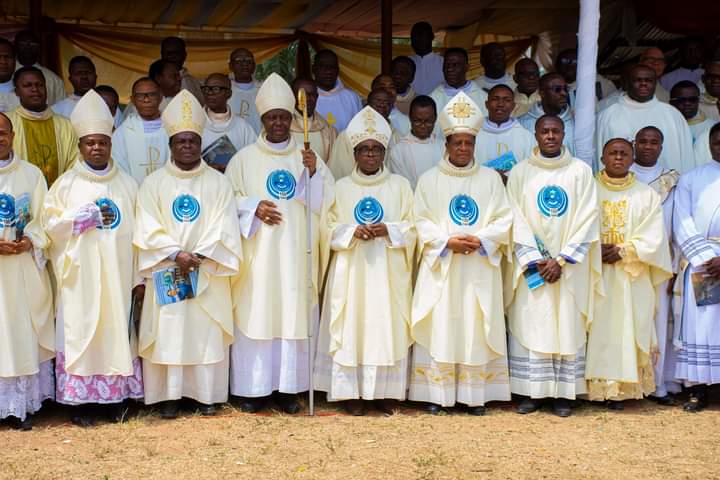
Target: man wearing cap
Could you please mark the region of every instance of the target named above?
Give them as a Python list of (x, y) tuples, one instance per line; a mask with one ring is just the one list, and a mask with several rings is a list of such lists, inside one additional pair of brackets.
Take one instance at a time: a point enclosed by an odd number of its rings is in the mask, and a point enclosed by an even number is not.
[(168, 105), (162, 115), (163, 126), (170, 138), (171, 159), (145, 179), (138, 193), (137, 221), (133, 241), (138, 250), (138, 269), (147, 286), (139, 334), (139, 353), (143, 360), (146, 405), (162, 402), (160, 413), (163, 418), (175, 418), (178, 413), (178, 400), (184, 397), (196, 401), (201, 415), (215, 414), (214, 404), (227, 401), (228, 388), (229, 346), (233, 340), (233, 323), (230, 299), (230, 277), (238, 272), (242, 256), (237, 218), (231, 185), (223, 175), (207, 165), (201, 158), (201, 142), (206, 116), (196, 97), (183, 89)]
[[(253, 412), (260, 410), (273, 392), (277, 392), (276, 401), (286, 413), (296, 413), (299, 409), (296, 394), (307, 390), (309, 382), (308, 361), (308, 307), (313, 308), (312, 323), (317, 322), (317, 304), (327, 253), (326, 245), (320, 242), (321, 232), (320, 219), (332, 202), (334, 183), (331, 173), (312, 149), (304, 150), (291, 135), (290, 129), (296, 101), (290, 86), (278, 74), (271, 74), (264, 82), (258, 93), (256, 104), (263, 126), (263, 132), (254, 144), (246, 147), (231, 159), (226, 172), (234, 187), (244, 245), (245, 261), (238, 276), (233, 280), (233, 303), (236, 329), (232, 351), (231, 394), (243, 398), (242, 411)], [(312, 285), (312, 298), (308, 298), (306, 247), (308, 209), (311, 215)], [(306, 188), (310, 188), (310, 204), (306, 206)]]
[(446, 152), (438, 164), (421, 176), (416, 188), (414, 213), (420, 245), (421, 256), (412, 308), (411, 332), (415, 343), (412, 362), (409, 399), (429, 403), (430, 413), (439, 413), (443, 407), (451, 407), (460, 402), (472, 415), (484, 415), (486, 402), (510, 399), (502, 289), (501, 259), (508, 253), (512, 215), (502, 180), (496, 172), (478, 164), (474, 157), (475, 138), (481, 126), (483, 118), (479, 106), (465, 93), (459, 92), (441, 109), (439, 121), (446, 139)]
[(84, 427), (93, 424), (97, 404), (104, 405), (112, 421), (122, 420), (124, 416), (121, 404), (126, 398), (140, 399), (143, 395), (141, 367), (135, 348), (135, 329), (128, 326), (132, 289), (136, 286), (136, 295), (142, 297), (143, 288), (136, 273), (132, 241), (137, 183), (118, 167), (111, 158), (111, 140), (113, 118), (104, 100), (93, 90), (89, 90), (78, 102), (69, 119), (79, 139), (80, 160), (54, 183), (45, 199), (43, 225), (51, 241), (50, 251), (57, 287), (56, 350), (57, 403), (73, 406), (71, 416), (73, 422)]

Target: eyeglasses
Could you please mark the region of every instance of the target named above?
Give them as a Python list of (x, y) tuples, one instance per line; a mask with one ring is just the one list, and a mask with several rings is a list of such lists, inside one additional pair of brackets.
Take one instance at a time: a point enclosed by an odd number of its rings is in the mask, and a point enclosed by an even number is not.
[(148, 100), (158, 98), (160, 94), (159, 92), (137, 92), (133, 94), (133, 98), (140, 100)]
[(222, 92), (228, 91), (231, 90), (227, 87), (221, 86), (202, 86), (201, 89), (203, 93), (208, 94), (218, 94)]
[(559, 64), (562, 65), (577, 65), (577, 59), (575, 58), (562, 58), (560, 59), (559, 60)]
[(363, 156), (379, 156), (384, 154), (385, 148), (381, 146), (376, 146), (370, 147), (366, 146), (363, 146), (355, 148), (355, 152)]
[(689, 102), (695, 103), (699, 102), (699, 96), (686, 96), (682, 97), (674, 97), (670, 99), (671, 101), (682, 102), (680, 103)]
[(427, 126), (428, 127), (433, 127), (435, 123), (435, 120), (411, 120), (411, 124), (414, 126), (419, 127)]
[(568, 89), (567, 85), (553, 85), (548, 87), (550, 91), (556, 94), (564, 93), (568, 93)]
[(235, 58), (230, 60), (233, 64), (246, 65), (250, 65), (254, 63), (254, 60), (250, 58)]

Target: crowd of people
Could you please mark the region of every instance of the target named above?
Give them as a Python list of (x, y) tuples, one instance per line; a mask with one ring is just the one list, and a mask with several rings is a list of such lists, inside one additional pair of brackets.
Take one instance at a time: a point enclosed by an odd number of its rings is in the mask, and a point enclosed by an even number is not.
[[(130, 399), (157, 406), (162, 418), (177, 418), (182, 399), (207, 416), (231, 396), (244, 412), (259, 412), (272, 400), (284, 412), (296, 414), (313, 375), (315, 389), (359, 416), (371, 406), (388, 413), (397, 401), (424, 402), (432, 414), (457, 406), (482, 416), (488, 403), (519, 397), (518, 414), (535, 412), (548, 402), (556, 416), (568, 417), (577, 398), (605, 403), (609, 409), (622, 410), (624, 400), (650, 397), (662, 405), (676, 405), (675, 392), (688, 392), (682, 409), (694, 413), (708, 406), (707, 386), (720, 381), (720, 150), (720, 57), (703, 54), (702, 43), (688, 38), (681, 48), (681, 66), (667, 73), (664, 53), (653, 46), (624, 71), (621, 88), (597, 75), (597, 157), (592, 165), (573, 156), (577, 51), (559, 52), (554, 71), (544, 74), (530, 57), (517, 61), (511, 76), (503, 46), (492, 42), (481, 49), (482, 77), (468, 79), (468, 53), (459, 47), (433, 53), (433, 28), (423, 21), (412, 28), (414, 56), (394, 58), (390, 75), (377, 75), (365, 101), (340, 81), (338, 56), (328, 49), (315, 53), (311, 78), (296, 78), (290, 84), (276, 74), (257, 82), (252, 51), (239, 47), (229, 55), (229, 73), (213, 73), (200, 82), (187, 70), (185, 41), (173, 36), (162, 41), (161, 56), (132, 87), (131, 103), (122, 110), (116, 90), (98, 82), (93, 60), (79, 55), (68, 63), (69, 96), (57, 74), (38, 64), (39, 40), (28, 30), (0, 43), (0, 419), (18, 429), (30, 429), (32, 416), (47, 399), (69, 406), (73, 423), (88, 427), (100, 416), (122, 421)], [(309, 337), (317, 338), (316, 352), (309, 348)]]

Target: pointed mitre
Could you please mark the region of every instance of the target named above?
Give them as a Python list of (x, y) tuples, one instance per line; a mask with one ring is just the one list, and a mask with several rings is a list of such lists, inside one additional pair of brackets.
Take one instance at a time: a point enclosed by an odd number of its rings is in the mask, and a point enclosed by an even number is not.
[(292, 90), (286, 81), (276, 73), (271, 73), (262, 84), (257, 93), (256, 100), (256, 107), (259, 117), (271, 110), (276, 109), (286, 110), (292, 114), (294, 112), (296, 100)]
[(91, 89), (78, 101), (70, 116), (70, 120), (78, 138), (93, 134), (100, 134), (108, 136), (112, 136), (114, 121), (113, 117), (106, 103), (98, 93)]
[(439, 120), (443, 133), (446, 137), (456, 133), (468, 133), (476, 136), (481, 127), (483, 119), (483, 116), (479, 107), (471, 98), (461, 91), (452, 98), (442, 110), (439, 115)]
[(372, 139), (377, 141), (387, 148), (392, 132), (391, 128), (387, 121), (377, 111), (370, 107), (366, 106), (352, 118), (347, 127), (347, 134), (353, 147), (366, 140)]
[(165, 108), (162, 114), (162, 123), (169, 137), (182, 132), (193, 132), (201, 136), (207, 119), (206, 115), (202, 107), (194, 95), (183, 89), (171, 100)]

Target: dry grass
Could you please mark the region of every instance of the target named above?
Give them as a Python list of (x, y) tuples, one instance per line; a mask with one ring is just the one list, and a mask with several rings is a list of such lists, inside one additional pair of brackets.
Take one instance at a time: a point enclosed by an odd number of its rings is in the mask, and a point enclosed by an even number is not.
[(491, 407), (486, 417), (471, 417), (461, 412), (432, 417), (412, 408), (391, 416), (347, 417), (333, 407), (322, 404), (316, 417), (273, 415), (245, 415), (228, 405), (217, 417), (205, 418), (190, 414), (173, 421), (164, 421), (145, 409), (122, 425), (104, 424), (85, 430), (66, 423), (66, 413), (51, 409), (39, 415), (33, 432), (15, 432), (0, 426), (0, 438), (3, 454), (0, 458), (0, 478), (82, 479), (287, 478), (369, 479), (572, 478), (632, 478), (655, 479), (682, 478), (720, 478), (719, 458), (720, 448), (720, 405), (698, 414), (686, 414), (678, 408), (663, 408), (644, 400), (629, 403), (624, 412), (609, 412), (601, 406), (582, 404), (571, 418), (559, 419), (546, 410), (525, 417), (514, 413), (510, 404)]

